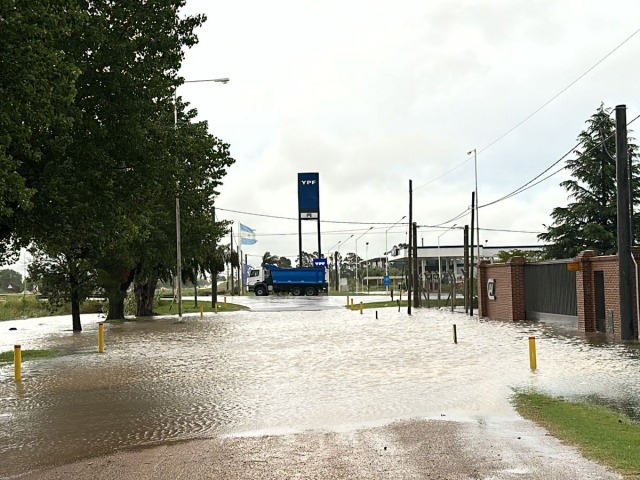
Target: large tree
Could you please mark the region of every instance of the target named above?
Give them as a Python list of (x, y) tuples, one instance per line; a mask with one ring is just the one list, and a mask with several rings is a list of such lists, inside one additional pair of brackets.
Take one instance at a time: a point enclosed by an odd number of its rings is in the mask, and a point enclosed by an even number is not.
[[(175, 252), (175, 197), (182, 198), (183, 257), (188, 265), (209, 261), (207, 256), (224, 231), (224, 225), (208, 222), (221, 178), (233, 161), (229, 156), (228, 146), (208, 133), (206, 123), (194, 121), (195, 114), (178, 98), (174, 104), (174, 92), (183, 80), (177, 75), (185, 50), (197, 41), (193, 30), (204, 22), (204, 16), (180, 17), (177, 12), (185, 4), (184, 0), (95, 0), (82, 3), (83, 21), (74, 25), (73, 34), (65, 49), (80, 71), (76, 84), (77, 91), (71, 110), (73, 125), (64, 149), (52, 144), (43, 156), (43, 161), (26, 172), (27, 184), (33, 186), (33, 211), (20, 218), (18, 238), (24, 243), (32, 243), (52, 258), (64, 258), (68, 266), (82, 265), (110, 299), (108, 318), (123, 318), (125, 294), (138, 275), (140, 285), (148, 285), (147, 293), (151, 296), (157, 279), (170, 277), (176, 271)], [(82, 327), (74, 321), (74, 330)], [(174, 110), (179, 120), (175, 125)]]
[(75, 81), (79, 71), (67, 47), (75, 25), (81, 22), (83, 17), (76, 1), (72, 0), (61, 0), (54, 2), (47, 0), (3, 0), (0, 4), (0, 28), (2, 32), (0, 43), (0, 131), (0, 237), (1, 253), (3, 257), (16, 250), (16, 215), (22, 215), (32, 209), (32, 197), (35, 191), (24, 174), (43, 162), (44, 149), (63, 149), (69, 140), (68, 133), (72, 123), (70, 108), (75, 92)]
[[(575, 157), (567, 161), (567, 166), (573, 177), (560, 183), (567, 191), (572, 201), (565, 207), (557, 207), (552, 212), (553, 224), (546, 227), (548, 231), (537, 236), (546, 243), (545, 254), (546, 258), (572, 258), (585, 249), (594, 249), (601, 255), (617, 253), (617, 197), (615, 149), (615, 122), (611, 115), (611, 110), (601, 105), (596, 112), (586, 122), (587, 128), (578, 135), (580, 145), (575, 152)], [(635, 206), (640, 198), (640, 190), (637, 185), (640, 178), (640, 170), (638, 163), (634, 161), (631, 170), (633, 190), (631, 196)], [(635, 159), (636, 146), (630, 142), (629, 147), (630, 158)], [(636, 220), (634, 229), (637, 237), (640, 226)]]

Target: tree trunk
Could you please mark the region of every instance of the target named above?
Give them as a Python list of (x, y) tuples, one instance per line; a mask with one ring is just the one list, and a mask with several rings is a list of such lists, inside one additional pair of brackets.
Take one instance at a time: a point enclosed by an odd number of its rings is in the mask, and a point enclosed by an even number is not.
[(72, 291), (71, 296), (72, 323), (72, 327), (73, 331), (82, 331), (82, 328), (80, 316), (80, 303), (78, 297), (77, 291)]
[(194, 291), (195, 305), (196, 310), (198, 306), (198, 286), (197, 282), (198, 281), (194, 282)]
[(218, 273), (216, 272), (212, 272), (212, 308), (214, 307), (217, 302), (217, 297), (218, 293), (217, 286), (217, 277)]
[(124, 296), (120, 295), (114, 295), (108, 297), (109, 303), (108, 313), (106, 320), (124, 320), (125, 318), (124, 300)]
[(136, 316), (139, 317), (154, 316), (153, 306), (154, 308), (154, 300), (157, 281), (157, 277), (152, 277), (144, 284), (134, 283), (134, 290), (136, 301)]
[(109, 307), (107, 316), (107, 320), (125, 320), (125, 310), (124, 303), (128, 289), (135, 277), (137, 269), (134, 269), (129, 272), (124, 282), (119, 284), (119, 288), (107, 292), (107, 297), (109, 301)]

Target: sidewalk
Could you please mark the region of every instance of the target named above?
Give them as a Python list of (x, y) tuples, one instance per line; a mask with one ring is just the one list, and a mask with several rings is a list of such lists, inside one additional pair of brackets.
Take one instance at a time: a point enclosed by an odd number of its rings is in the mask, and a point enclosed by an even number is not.
[(23, 480), (85, 479), (104, 480), (225, 479), (269, 480), (293, 478), (302, 479), (436, 479), (447, 480), (478, 479), (581, 480), (622, 478), (583, 458), (572, 448), (561, 443), (534, 425), (523, 420), (497, 426), (483, 424), (445, 421), (420, 421), (416, 420), (349, 432), (313, 432), (272, 436), (218, 438), (165, 445), (141, 450), (124, 452), (35, 472), (19, 477)]

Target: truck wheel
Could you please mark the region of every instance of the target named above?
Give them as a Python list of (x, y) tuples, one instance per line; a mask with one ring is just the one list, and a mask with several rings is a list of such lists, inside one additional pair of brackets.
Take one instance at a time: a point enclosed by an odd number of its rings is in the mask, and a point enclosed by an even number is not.
[(317, 290), (314, 288), (316, 287), (309, 286), (305, 288), (305, 295), (308, 296), (313, 296), (317, 295)]
[(296, 286), (291, 289), (291, 291), (292, 295), (297, 296), (303, 295), (302, 294), (302, 288), (298, 286)]
[(254, 287), (254, 292), (256, 296), (267, 296), (267, 290), (265, 286), (261, 285), (258, 285)]

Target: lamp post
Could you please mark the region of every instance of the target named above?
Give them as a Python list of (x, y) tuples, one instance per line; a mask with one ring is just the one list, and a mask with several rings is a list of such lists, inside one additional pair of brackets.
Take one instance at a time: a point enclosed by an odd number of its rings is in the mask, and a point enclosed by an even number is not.
[[(176, 288), (179, 320), (182, 319), (182, 280), (181, 267), (182, 263), (181, 250), (180, 212), (180, 202), (178, 188), (176, 192), (175, 204), (176, 226)], [(229, 82), (229, 78), (216, 78), (212, 79), (185, 80), (184, 83), (192, 83), (213, 82), (225, 84)], [(174, 129), (177, 130), (178, 117), (177, 106), (177, 86), (174, 90)]]
[[(359, 262), (358, 251), (358, 240), (368, 233), (369, 231), (373, 229), (372, 225), (368, 230), (363, 233), (363, 234), (356, 238), (355, 243), (356, 267), (355, 265), (355, 288), (357, 292), (358, 284), (358, 266)], [(367, 244), (368, 246), (368, 241)]]
[(368, 248), (369, 242), (366, 242), (366, 254), (365, 252), (366, 260), (366, 266), (367, 286), (367, 293), (369, 293), (369, 271), (368, 252)]
[[(340, 276), (340, 269), (338, 257), (336, 255), (335, 259), (336, 265), (335, 264), (336, 272), (336, 290), (340, 291), (339, 290)], [(334, 246), (328, 249), (329, 253), (333, 248), (336, 248), (336, 252), (337, 252), (339, 257), (339, 251), (340, 245), (346, 242), (355, 235), (353, 234), (352, 233), (349, 237), (336, 243)]]
[(477, 163), (477, 152), (476, 148), (467, 152), (469, 156), (472, 152), (474, 156), (474, 166), (475, 188), (475, 199), (476, 219), (475, 217), (476, 225), (476, 229), (477, 237), (476, 235), (477, 245), (477, 257), (479, 262), (480, 256), (480, 244), (479, 237), (480, 239), (479, 218), (479, 211), (478, 188)]
[[(389, 273), (388, 268), (389, 261), (388, 256), (388, 231), (407, 217), (405, 215), (385, 231), (385, 276), (388, 276)], [(388, 291), (388, 285), (387, 287), (387, 293)]]
[(446, 233), (458, 224), (455, 224), (448, 228), (442, 233), (437, 237), (438, 260), (438, 307), (440, 307), (441, 293), (442, 274), (441, 267), (440, 244), (440, 238)]

